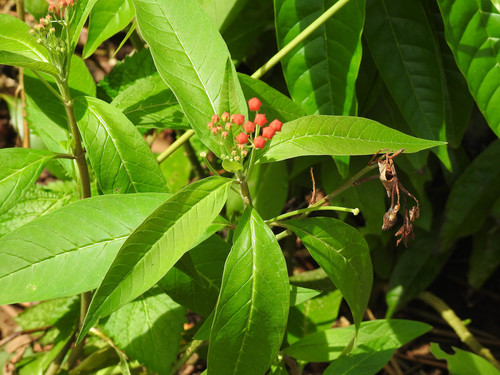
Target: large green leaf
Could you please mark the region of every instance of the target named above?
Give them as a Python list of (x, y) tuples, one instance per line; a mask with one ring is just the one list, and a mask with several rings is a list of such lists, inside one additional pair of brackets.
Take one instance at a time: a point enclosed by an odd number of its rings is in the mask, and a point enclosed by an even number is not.
[[(222, 87), (226, 69), (226, 63), (230, 57), (225, 43), (206, 13), (196, 0), (181, 0), (177, 1), (159, 0), (133, 0), (136, 11), (138, 25), (142, 35), (149, 45), (156, 66), (160, 75), (174, 93), (189, 122), (206, 146), (219, 155), (225, 152), (224, 148), (210, 135), (210, 131), (206, 125), (214, 113), (218, 113)], [(245, 100), (237, 79), (235, 69), (231, 64), (234, 85), (232, 89), (236, 92), (239, 102), (233, 103), (230, 107), (239, 107), (239, 112), (246, 116), (247, 112)], [(158, 38), (159, 33), (162, 37)]]
[(498, 87), (500, 83), (500, 53), (498, 47), (498, 40), (500, 36), (500, 13), (489, 0), (468, 1), (464, 0), (439, 0), (438, 2), (444, 22), (446, 39), (456, 59), (458, 66), (466, 79), (470, 90), (477, 104), (493, 131), (500, 137), (500, 110), (498, 105), (500, 98)]
[(131, 3), (131, 0), (107, 0), (105, 1), (97, 1), (90, 14), (90, 18), (88, 30), (88, 35), (82, 55), (85, 59), (92, 55), (102, 42), (111, 37), (123, 29), (131, 21), (134, 16), (134, 9)]
[(143, 222), (126, 241), (123, 245), (93, 297), (79, 339), (81, 339), (98, 319), (109, 314), (140, 295), (161, 279), (180, 258), (186, 252), (192, 248), (217, 216), (225, 203), (230, 185), (232, 180), (216, 176), (201, 180), (189, 185), (171, 197)]
[[(70, 204), (36, 219), (12, 232), (0, 238), (0, 287), (3, 291), (0, 296), (0, 304), (42, 300), (73, 295), (96, 288), (99, 284), (122, 244), (138, 225), (160, 205), (170, 195), (150, 193), (93, 197)], [(47, 282), (47, 275), (50, 275), (51, 282)]]
[(70, 32), (69, 30), (70, 38), (70, 53), (73, 53), (79, 40), (81, 31), (91, 11), (97, 0), (76, 0), (73, 10), (74, 18), (70, 25)]
[[(405, 320), (374, 320), (361, 323), (358, 333), (355, 346), (349, 354), (352, 355), (365, 352), (389, 350), (393, 352), (398, 348), (413, 339), (423, 334), (431, 329), (429, 325), (420, 322)], [(324, 362), (331, 361), (339, 357), (345, 348), (350, 342), (353, 336), (355, 328), (353, 325), (348, 327), (338, 328), (316, 332), (310, 334), (283, 350), (284, 353), (300, 360), (315, 362)]]
[(477, 232), (474, 237), (474, 244), (472, 253), (470, 257), (468, 273), (467, 276), (469, 284), (476, 290), (480, 290), (483, 285), (486, 281), (494, 272), (500, 264), (500, 229), (498, 226), (488, 231), (485, 230)]
[(49, 151), (32, 149), (18, 148), (8, 148), (0, 150), (0, 215), (8, 210), (15, 205), (17, 201), (23, 197), (36, 181), (47, 163), (57, 155)]
[[(419, 0), (411, 0), (402, 2), (398, 0), (367, 0), (367, 13), (364, 36), (366, 37), (371, 54), (380, 73), (388, 88), (406, 120), (417, 137), (446, 141), (445, 103), (444, 82), (437, 42), (424, 9)], [(446, 147), (440, 147), (433, 150), (447, 167), (451, 166)]]
[(183, 325), (186, 321), (186, 309), (161, 292), (160, 288), (156, 286), (135, 300), (129, 303), (110, 315), (103, 326), (104, 330), (117, 346), (123, 350), (130, 358), (135, 359), (152, 370), (161, 374), (169, 374), (173, 363), (177, 358)]
[(239, 374), (262, 375), (266, 373), (280, 347), (285, 330), (289, 308), (290, 292), (286, 264), (282, 253), (273, 233), (266, 225), (255, 209), (249, 206), (244, 213), (237, 227), (233, 246), (225, 264), (221, 290), (210, 335), (210, 342), (208, 356), (208, 374), (220, 375)]
[(500, 159), (500, 140), (496, 140), (474, 160), (457, 180), (453, 186), (448, 197), (444, 213), (445, 216), (440, 236), (441, 242), (441, 248), (443, 251), (450, 247), (455, 239), (474, 233), (481, 227), (490, 209), (497, 198), (500, 184), (500, 168), (498, 168), (498, 162)]
[(341, 221), (331, 218), (319, 218), (314, 218), (290, 220), (282, 223), (284, 227), (296, 233), (316, 261), (328, 275), (345, 298), (351, 309), (356, 326), (359, 326), (365, 312), (371, 292), (373, 277), (372, 266), (368, 247), (364, 238), (356, 229)]
[(206, 11), (213, 22), (222, 33), (228, 27), (248, 1), (249, 0), (198, 0)]
[(177, 302), (197, 313), (207, 318), (215, 307), (220, 290), (224, 264), (231, 246), (217, 235), (214, 235), (191, 250), (186, 255), (190, 256), (194, 265), (195, 273), (194, 277), (182, 271), (177, 267), (173, 268), (158, 282), (159, 286), (163, 288), (167, 294)]
[(140, 128), (144, 128), (148, 129), (153, 128), (189, 129), (190, 127), (172, 91), (168, 88), (159, 75), (156, 73), (143, 78), (139, 78), (132, 84), (120, 92), (113, 100), (111, 104), (122, 111), (133, 124)]
[(90, 97), (80, 97), (75, 99), (75, 113), (91, 164), (93, 168), (102, 191), (106, 194), (138, 192), (165, 192), (167, 189), (165, 180), (157, 162), (149, 147), (137, 129), (119, 110), (107, 103), (98, 99)]
[(11, 65), (31, 68), (36, 70), (45, 72), (54, 76), (58, 75), (58, 69), (50, 63), (47, 49), (36, 41), (38, 40), (28, 32), (30, 29), (28, 25), (19, 19), (10, 15), (4, 14), (0, 14), (0, 25), (2, 25), (0, 33), (0, 64)]
[[(316, 29), (308, 38), (289, 53), (281, 60), (285, 77), (289, 91), (294, 101), (301, 104), (307, 114), (340, 115), (356, 115), (357, 109), (355, 90), (356, 79), (361, 59), (361, 34), (364, 22), (365, 0), (355, 0), (347, 3), (321, 26)], [(336, 2), (336, 0), (275, 0), (276, 28), (279, 49), (286, 45)]]
[(311, 115), (284, 124), (282, 130), (273, 137), (271, 145), (267, 151), (259, 160), (263, 162), (277, 161), (300, 156), (313, 155), (371, 155), (382, 149), (394, 151), (404, 148), (406, 153), (411, 153), (444, 144), (443, 142), (422, 139), (413, 137), (387, 127), (375, 121), (363, 118), (354, 117)]
[(73, 200), (77, 199), (76, 190), (71, 193), (53, 190), (49, 187), (55, 183), (46, 186), (36, 185), (27, 191), (25, 196), (20, 199), (15, 205), (0, 217), (0, 237), (16, 229), (38, 217), (46, 214), (69, 203)]
[(472, 374), (491, 375), (500, 375), (500, 371), (492, 364), (482, 357), (471, 352), (465, 351), (455, 347), (451, 348), (456, 352), (453, 354), (449, 354), (445, 352), (435, 343), (431, 343), (431, 353), (439, 359), (445, 359), (448, 363), (448, 369), (452, 375), (468, 375)]

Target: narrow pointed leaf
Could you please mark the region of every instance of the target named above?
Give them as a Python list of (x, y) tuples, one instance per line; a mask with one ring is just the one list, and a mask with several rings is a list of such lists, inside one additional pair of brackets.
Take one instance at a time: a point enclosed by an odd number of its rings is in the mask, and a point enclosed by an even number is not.
[(490, 1), (440, 0), (438, 2), (444, 22), (446, 39), (455, 57), (459, 68), (466, 79), (470, 90), (477, 104), (493, 131), (500, 137), (500, 110), (498, 104), (500, 100), (500, 92), (498, 88), (500, 84), (500, 53), (498, 47), (498, 40), (500, 36), (500, 12)]
[[(145, 194), (113, 195), (93, 197), (70, 204), (36, 219), (12, 232), (0, 238), (0, 289), (4, 292), (0, 293), (0, 304), (34, 301), (70, 296), (96, 288), (99, 284), (122, 244), (138, 225), (160, 205), (170, 195), (149, 193)], [(50, 275), (51, 282), (47, 282), (47, 275)]]
[(117, 311), (110, 315), (103, 326), (104, 330), (117, 346), (125, 352), (129, 357), (138, 361), (159, 374), (166, 374), (170, 373), (172, 365), (177, 358), (183, 325), (186, 321), (186, 309), (176, 303), (168, 296), (161, 292), (160, 288), (155, 287), (135, 300), (127, 304)]
[(98, 99), (89, 97), (80, 97), (75, 99), (75, 113), (90, 161), (102, 190), (106, 194), (140, 192), (163, 192), (167, 190), (166, 183), (160, 168), (149, 147), (137, 129), (119, 110), (107, 103)]
[(416, 138), (385, 126), (373, 120), (357, 117), (312, 115), (300, 118), (284, 124), (281, 132), (276, 133), (268, 150), (259, 160), (263, 162), (277, 161), (300, 156), (315, 155), (372, 155), (383, 148), (394, 152), (404, 147), (406, 154), (445, 144), (442, 142)]
[(134, 16), (134, 9), (131, 3), (131, 0), (109, 0), (107, 1), (98, 1), (93, 8), (90, 15), (87, 40), (84, 47), (83, 54), (83, 58), (85, 59), (92, 55), (102, 42), (116, 34), (127, 26)]
[(0, 150), (0, 215), (15, 205), (17, 201), (23, 197), (36, 181), (47, 163), (57, 155), (49, 151), (32, 149), (18, 148), (9, 148)]
[(208, 374), (216, 375), (245, 374), (254, 375), (265, 374), (279, 350), (285, 330), (289, 307), (290, 292), (286, 265), (283, 255), (274, 235), (254, 209), (250, 207), (244, 213), (235, 232), (235, 241), (225, 264), (221, 290), (210, 335), (210, 342), (208, 356)]
[(347, 301), (352, 312), (355, 324), (358, 328), (369, 301), (373, 279), (373, 274), (371, 260), (367, 244), (362, 235), (354, 228), (338, 220), (331, 218), (310, 218), (285, 221), (282, 225), (296, 233), (316, 261), (328, 275)]
[(57, 68), (52, 65), (49, 61), (48, 52), (45, 47), (38, 43), (36, 38), (29, 33), (30, 27), (25, 23), (19, 19), (13, 16), (5, 14), (0, 14), (0, 25), (2, 25), (0, 32), (0, 64), (18, 66), (30, 68), (48, 73), (55, 76), (59, 73)]
[[(357, 109), (355, 90), (356, 79), (361, 59), (361, 34), (364, 22), (365, 0), (355, 0), (347, 3), (321, 26), (316, 29), (308, 38), (282, 59), (283, 71), (291, 97), (304, 108), (307, 114), (340, 115), (356, 115)], [(336, 2), (335, 0), (274, 0), (278, 45), (280, 50)]]
[[(156, 66), (160, 75), (174, 93), (189, 122), (206, 146), (219, 155), (225, 152), (223, 148), (211, 135), (206, 125), (210, 120), (212, 115), (219, 111), (222, 98), (221, 92), (223, 85), (229, 53), (225, 44), (217, 29), (197, 0), (182, 0), (178, 1), (156, 0), (133, 0), (136, 11), (138, 26), (143, 37), (149, 45)], [(238, 112), (247, 115), (246, 104), (235, 72), (233, 69), (233, 90), (237, 93), (238, 103), (231, 103), (231, 108), (239, 108)], [(224, 85), (232, 84), (226, 80)], [(158, 38), (159, 33), (162, 37)]]
[(81, 31), (91, 11), (97, 0), (76, 0), (73, 10), (74, 14), (74, 18), (70, 25), (70, 53), (73, 53), (79, 40)]
[(123, 245), (95, 294), (90, 305), (79, 339), (81, 339), (100, 317), (106, 316), (149, 289), (162, 278), (184, 253), (191, 249), (217, 216), (225, 203), (230, 185), (232, 180), (219, 177), (211, 177), (196, 182), (186, 187), (174, 195), (164, 203), (139, 226)]
[[(440, 57), (438, 53), (438, 46), (425, 11), (419, 1), (414, 0), (402, 2), (397, 0), (367, 0), (367, 14), (364, 34), (369, 48), (378, 70), (406, 120), (416, 136), (429, 139), (446, 141), (445, 112), (445, 97), (443, 83), (443, 73), (440, 68)], [(451, 164), (445, 147), (433, 149), (447, 167)]]

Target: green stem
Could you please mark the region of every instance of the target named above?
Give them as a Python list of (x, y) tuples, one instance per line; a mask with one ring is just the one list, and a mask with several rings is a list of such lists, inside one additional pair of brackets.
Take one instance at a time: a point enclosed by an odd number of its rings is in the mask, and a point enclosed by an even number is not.
[[(218, 176), (219, 174), (212, 165), (210, 161), (208, 159), (206, 155), (206, 153), (202, 153), (201, 157), (202, 157), (205, 163), (205, 164), (209, 170), (214, 176)], [(239, 192), (238, 193), (239, 195)]]
[(358, 216), (360, 210), (357, 208), (351, 209), (351, 208), (332, 206), (322, 206), (320, 207), (309, 207), (302, 209), (295, 210), (278, 216), (274, 218), (264, 221), (269, 224), (280, 221), (289, 217), (295, 216), (300, 214), (309, 213), (315, 211), (335, 211), (348, 212)]
[(165, 160), (171, 155), (186, 142), (195, 134), (194, 130), (188, 130), (180, 137), (168, 147), (165, 151), (160, 154), (157, 158), (158, 163), (162, 163)]
[(62, 349), (50, 364), (46, 372), (45, 371), (45, 375), (54, 375), (58, 373), (61, 367), (61, 364), (68, 351), (69, 350), (74, 338), (74, 334), (68, 341)]
[(290, 52), (301, 43), (316, 30), (321, 26), (331, 17), (346, 4), (350, 1), (348, 0), (339, 0), (298, 35), (269, 60), (251, 76), (252, 78), (259, 79), (275, 65), (280, 61)]
[(183, 145), (183, 147), (187, 157), (193, 166), (196, 177), (201, 178), (199, 179), (206, 177), (206, 172), (199, 161), (191, 144), (188, 139)]
[(240, 172), (236, 172), (237, 182), (240, 186), (241, 191), (240, 192), (245, 207), (252, 206), (252, 202), (250, 193), (247, 181), (245, 176)]
[(32, 70), (32, 71), (43, 84), (62, 102), (64, 103), (64, 100), (62, 96), (45, 80), (42, 75), (35, 70)]
[(450, 307), (445, 304), (441, 299), (429, 292), (423, 292), (417, 297), (421, 300), (425, 302), (436, 310), (440, 315), (450, 326), (456, 333), (459, 337), (461, 341), (465, 343), (470, 349), (478, 355), (483, 357), (491, 363), (498, 369), (500, 369), (500, 364), (493, 356), (489, 349), (486, 348), (481, 345), (467, 328), (461, 320)]
[(172, 369), (171, 375), (177, 375), (179, 371), (182, 367), (197, 350), (203, 345), (207, 343), (207, 341), (199, 340), (193, 340), (182, 356), (175, 364)]

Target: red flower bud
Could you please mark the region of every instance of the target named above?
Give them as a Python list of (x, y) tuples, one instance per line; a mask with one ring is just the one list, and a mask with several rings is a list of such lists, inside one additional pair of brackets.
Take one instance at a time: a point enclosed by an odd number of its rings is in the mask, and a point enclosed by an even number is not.
[(260, 100), (258, 98), (254, 97), (248, 101), (249, 110), (252, 111), (259, 111), (260, 108), (262, 104)]
[(215, 122), (215, 124), (219, 122), (220, 119), (218, 115), (216, 114), (215, 113), (212, 117), (212, 119), (211, 119), (214, 124)]
[(223, 127), (222, 129), (222, 126), (218, 125), (220, 126), (217, 126), (217, 131), (222, 131)]
[(223, 131), (221, 135), (222, 135), (222, 138), (226, 139), (229, 133), (227, 131)]
[(271, 140), (275, 133), (275, 130), (269, 126), (267, 128), (266, 126), (263, 130), (262, 136), (270, 140)]
[(55, 4), (50, 4), (48, 10), (50, 13), (54, 13), (55, 12), (57, 8)]
[(230, 130), (231, 129), (233, 124), (229, 122), (225, 124), (225, 128), (226, 130)]
[(236, 124), (238, 125), (242, 125), (243, 124), (245, 120), (243, 115), (239, 114), (235, 114), (231, 116), (231, 121)]
[(217, 134), (218, 130), (217, 127), (212, 127), (211, 131), (213, 135)]
[(208, 122), (207, 127), (209, 128), (207, 129), (212, 129), (214, 127), (214, 123), (212, 122)]
[(281, 131), (282, 125), (283, 125), (282, 122), (276, 119), (272, 121), (269, 126), (270, 127), (276, 131), (276, 132)]
[(249, 138), (248, 134), (242, 132), (236, 137), (236, 141), (240, 144), (246, 144), (248, 142), (248, 138)]
[(221, 117), (222, 121), (226, 122), (228, 121), (230, 117), (229, 113), (225, 112), (221, 115)]
[(257, 125), (262, 126), (264, 126), (267, 122), (266, 115), (264, 114), (257, 114), (254, 121)]
[(244, 125), (244, 129), (246, 133), (253, 133), (255, 130), (255, 124), (253, 122), (249, 121), (247, 121)]
[(259, 137), (255, 138), (254, 143), (255, 148), (262, 149), (264, 148), (267, 140), (262, 136), (257, 136)]

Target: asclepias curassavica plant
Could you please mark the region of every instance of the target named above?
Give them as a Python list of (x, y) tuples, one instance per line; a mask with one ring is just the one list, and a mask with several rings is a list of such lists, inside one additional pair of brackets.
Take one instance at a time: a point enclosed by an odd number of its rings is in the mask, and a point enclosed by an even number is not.
[[(458, 176), (454, 163), (474, 98), (493, 131), (498, 134), (498, 106), (490, 105), (495, 95), (461, 49), (464, 34), (476, 45), (493, 32), (487, 26), (479, 36), (461, 28), (451, 13), (500, 15), (494, 6), (476, 2), (439, 0), (439, 8), (425, 1), (343, 0), (315, 4), (297, 0), (274, 0), (274, 16), (279, 52), (251, 76), (236, 72), (235, 64), (246, 59), (231, 37), (257, 40), (259, 33), (244, 34), (249, 25), (239, 20), (246, 11), (256, 25), (267, 22), (242, 2), (182, 0), (65, 0), (50, 4), (47, 14), (32, 28), (12, 15), (0, 14), (0, 64), (23, 67), (28, 129), (43, 147), (0, 149), (0, 305), (43, 300), (17, 319), (23, 329), (43, 333), (40, 342), (53, 345), (50, 350), (26, 355), (18, 365), (19, 373), (177, 373), (195, 352), (207, 362), (206, 374), (299, 374), (308, 362), (325, 362), (324, 374), (375, 374), (390, 360), (396, 349), (432, 328), (418, 321), (390, 319), (395, 310), (417, 295), (441, 312), (443, 302), (422, 292), (448, 258), (455, 239), (478, 230), (485, 221), (477, 221), (472, 229), (468, 215), (487, 205), (500, 176), (487, 168), (499, 153), (498, 142), (492, 144)], [(362, 322), (372, 292), (373, 266), (367, 239), (385, 229), (392, 239), (375, 241), (375, 246), (404, 243), (408, 247), (389, 280), (387, 319)], [(88, 59), (100, 44), (133, 22), (128, 31), (137, 50), (96, 86), (82, 58), (74, 53), (89, 13), (88, 36), (81, 56)], [(437, 242), (424, 185), (426, 178), (410, 172), (423, 169), (429, 159), (440, 165), (453, 187)], [(325, 196), (284, 211), (291, 176), (310, 176), (305, 171), (319, 162)], [(294, 235), (299, 239), (319, 268), (294, 275), (293, 252), (286, 241)], [(290, 98), (259, 79), (281, 61)], [(162, 153), (154, 156), (148, 142), (159, 130), (174, 129), (178, 138)], [(492, 356), (474, 344), (470, 347), (493, 364), (469, 352), (456, 350), (455, 358), (477, 358), (484, 373), (495, 373)], [(353, 325), (341, 328), (332, 328), (342, 299), (348, 304)], [(456, 202), (471, 192), (459, 180), (468, 179), (483, 194), (457, 211)], [(45, 167), (61, 179), (47, 187), (32, 187)], [(418, 26), (407, 36), (408, 26), (390, 33), (397, 20), (406, 18)], [(362, 179), (375, 170), (382, 184), (366, 189)], [(415, 56), (403, 48), (406, 39), (429, 55)], [(352, 217), (362, 211), (365, 228), (355, 229)], [(434, 346), (431, 352), (457, 366), (453, 358)], [(421, 277), (427, 263), (435, 263), (431, 276)], [(452, 327), (465, 337), (467, 330), (460, 321)], [(346, 193), (352, 208), (337, 204)], [(415, 194), (401, 184), (404, 178), (417, 190)], [(402, 177), (396, 172), (399, 159), (406, 174)], [(443, 24), (451, 51), (443, 43)], [(398, 231), (392, 229), (398, 220), (404, 222)], [(358, 116), (360, 112), (382, 121)], [(417, 266), (402, 277), (410, 265)]]

